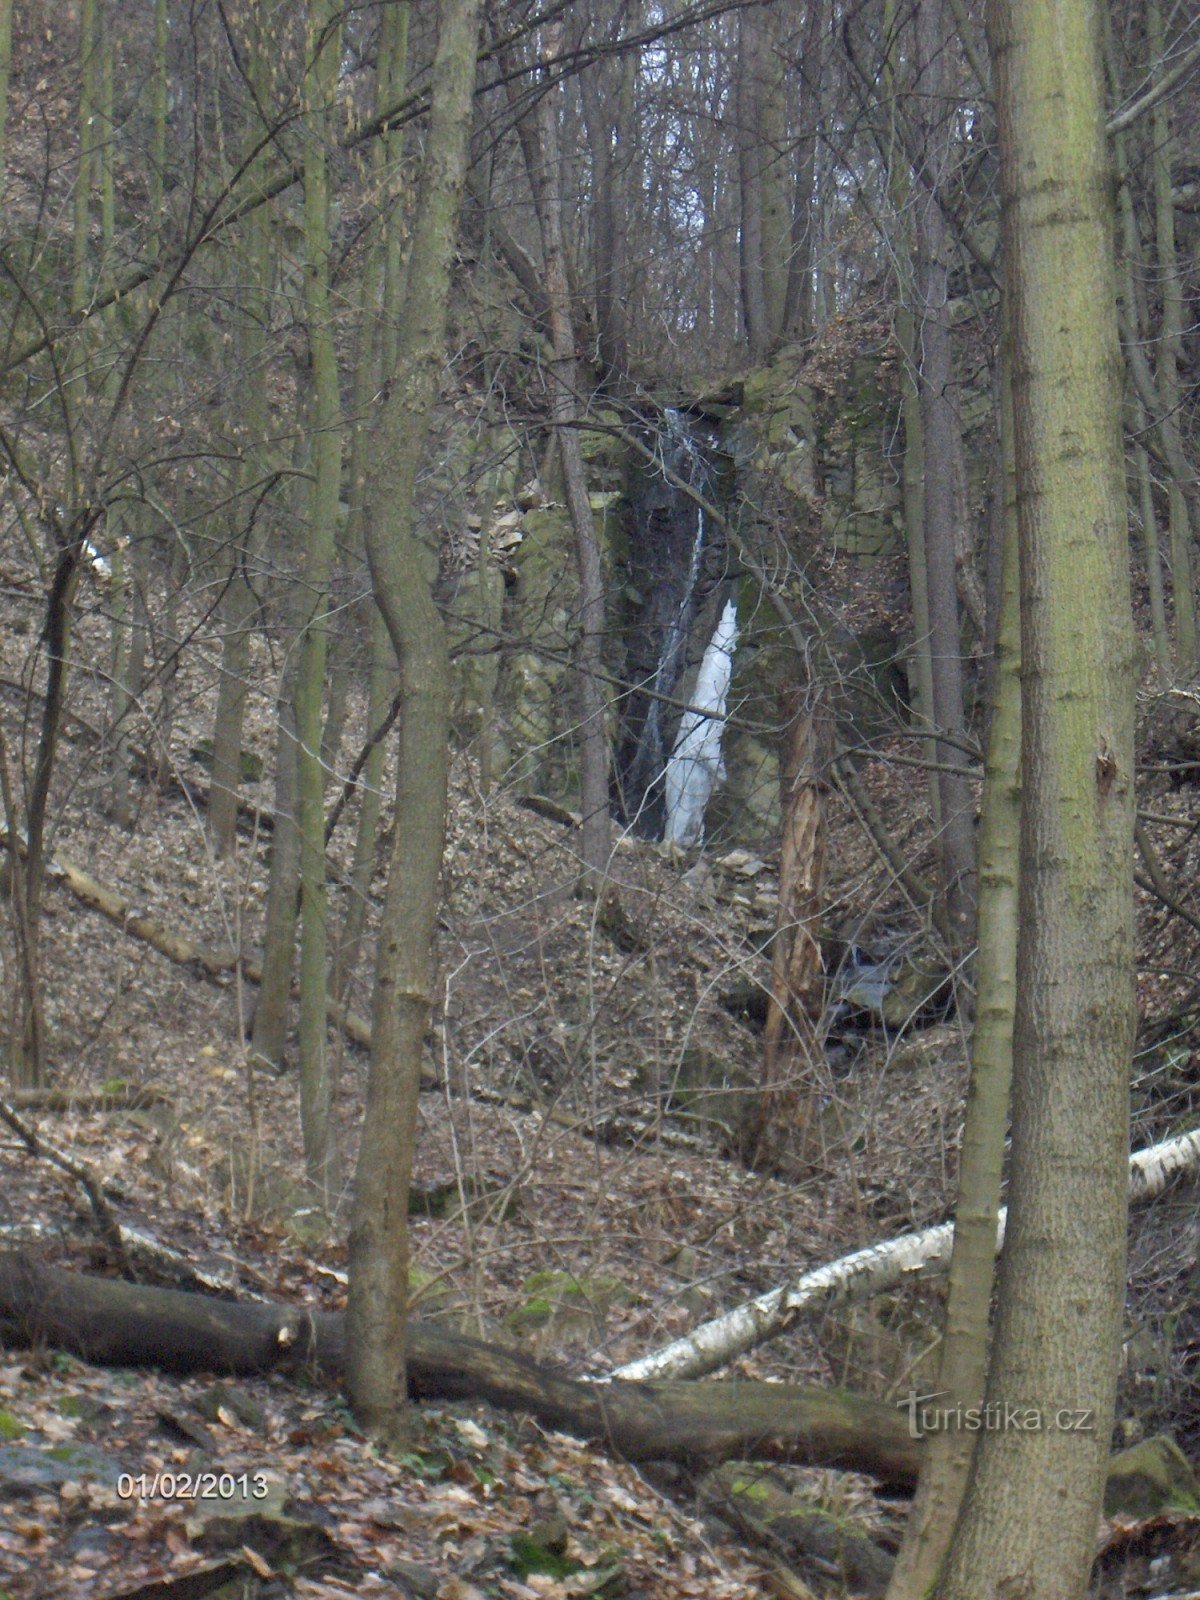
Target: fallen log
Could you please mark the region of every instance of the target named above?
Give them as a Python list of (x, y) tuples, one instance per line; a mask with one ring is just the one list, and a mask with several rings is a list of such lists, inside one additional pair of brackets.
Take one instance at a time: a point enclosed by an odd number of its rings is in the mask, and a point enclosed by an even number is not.
[[(693, 1467), (746, 1457), (838, 1467), (867, 1473), (889, 1486), (912, 1486), (919, 1463), (919, 1442), (910, 1437), (904, 1413), (892, 1407), (848, 1393), (761, 1382), (590, 1383), (578, 1381), (522, 1355), (427, 1321), (412, 1321), (407, 1332), (408, 1378), (414, 1397), (486, 1401), (502, 1409), (528, 1412), (545, 1425), (599, 1443), (628, 1461), (677, 1461)], [(137, 1285), (43, 1266), (21, 1253), (0, 1253), (0, 1339), (13, 1344), (45, 1344), (99, 1364), (250, 1375), (274, 1371), (307, 1372), (336, 1382), (344, 1362), (342, 1315)]]
[[(911, 1488), (917, 1477), (921, 1449), (901, 1409), (845, 1392), (755, 1381), (581, 1382), (520, 1354), (428, 1321), (412, 1320), (406, 1331), (407, 1376), (412, 1397), (487, 1402), (500, 1409), (527, 1412), (549, 1427), (595, 1442), (629, 1462), (670, 1461), (698, 1470), (749, 1458), (866, 1472), (886, 1487)], [(175, 1373), (211, 1372), (232, 1377), (294, 1372), (336, 1383), (344, 1366), (344, 1323), (340, 1314), (140, 1285), (48, 1267), (26, 1253), (0, 1251), (0, 1346), (44, 1345), (76, 1354), (90, 1363), (119, 1366), (156, 1366)], [(1170, 1441), (1146, 1441), (1109, 1462), (1109, 1501), (1123, 1505), (1163, 1477), (1139, 1458), (1151, 1447), (1182, 1459)], [(1181, 1491), (1175, 1478), (1163, 1491), (1163, 1504), (1194, 1503), (1194, 1478)]]
[[(232, 948), (215, 949), (174, 931), (164, 923), (138, 910), (133, 903), (60, 855), (46, 862), (46, 877), (66, 887), (79, 902), (178, 965), (211, 982), (222, 984), (236, 968), (245, 980), (257, 986), (262, 980), (262, 964), (249, 955), (238, 956)], [(331, 997), (327, 997), (327, 1018), (353, 1043), (367, 1050), (370, 1046), (370, 1024)], [(0, 828), (0, 844), (12, 850), (13, 842), (8, 830)], [(24, 853), (24, 841), (18, 838), (16, 848)]]
[(124, 1086), (98, 1090), (63, 1088), (16, 1089), (9, 1092), (8, 1099), (13, 1109), (53, 1113), (108, 1113), (150, 1109), (160, 1105), (171, 1105), (170, 1096), (153, 1085), (129, 1084)]

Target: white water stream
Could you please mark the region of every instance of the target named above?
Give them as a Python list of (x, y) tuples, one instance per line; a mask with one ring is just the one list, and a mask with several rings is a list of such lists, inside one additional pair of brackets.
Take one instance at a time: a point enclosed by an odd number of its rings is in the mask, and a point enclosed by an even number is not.
[(732, 660), (738, 637), (736, 601), (728, 600), (714, 634), (704, 653), (692, 701), (695, 708), (684, 715), (666, 768), (665, 779), (666, 820), (663, 839), (686, 848), (702, 841), (705, 810), (714, 789), (723, 777), (722, 744), (727, 697), (732, 674)]

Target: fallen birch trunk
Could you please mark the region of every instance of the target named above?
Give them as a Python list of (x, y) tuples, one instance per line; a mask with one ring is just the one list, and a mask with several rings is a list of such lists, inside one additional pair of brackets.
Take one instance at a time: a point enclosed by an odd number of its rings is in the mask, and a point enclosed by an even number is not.
[[(705, 1376), (784, 1331), (802, 1314), (834, 1305), (863, 1300), (895, 1288), (913, 1274), (930, 1275), (948, 1269), (953, 1240), (953, 1223), (947, 1223), (864, 1248), (738, 1306), (658, 1350), (615, 1370), (613, 1378), (630, 1381)], [(1200, 1129), (1130, 1155), (1130, 1203), (1142, 1203), (1157, 1197), (1175, 1177), (1200, 1172), (1200, 1134)], [(1006, 1218), (1006, 1207), (998, 1213), (996, 1252), (1002, 1248)]]

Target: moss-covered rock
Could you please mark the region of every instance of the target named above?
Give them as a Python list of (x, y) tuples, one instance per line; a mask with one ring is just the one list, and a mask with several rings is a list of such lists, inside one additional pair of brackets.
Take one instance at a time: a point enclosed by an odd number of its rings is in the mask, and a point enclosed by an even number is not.
[(499, 567), (490, 561), (476, 565), (461, 577), (453, 597), (450, 642), (454, 664), (455, 686), (453, 723), (456, 734), (464, 743), (477, 737), (492, 714), (500, 673), (500, 641), (505, 595), (504, 577)]
[(562, 743), (570, 722), (562, 691), (574, 642), (578, 591), (570, 519), (565, 507), (550, 505), (529, 510), (523, 519), (523, 537), (511, 560), (517, 578), (506, 608), (506, 632), (530, 646), (511, 655), (503, 666), (499, 688), (512, 743), (512, 766), (508, 779), (526, 792), (541, 792), (560, 797), (570, 789), (568, 752)]
[(738, 1463), (727, 1463), (706, 1476), (700, 1490), (702, 1503), (740, 1531), (749, 1532), (757, 1541), (794, 1559), (813, 1561), (824, 1578), (833, 1571), (850, 1594), (866, 1596), (881, 1595), (886, 1589), (892, 1567), (892, 1557), (873, 1540), (864, 1525), (850, 1517), (788, 1493), (769, 1471)]
[(1114, 1456), (1110, 1462), (1104, 1497), (1105, 1515), (1144, 1519), (1170, 1509), (1200, 1514), (1200, 1483), (1191, 1464), (1175, 1442), (1167, 1435), (1158, 1435), (1141, 1441)]

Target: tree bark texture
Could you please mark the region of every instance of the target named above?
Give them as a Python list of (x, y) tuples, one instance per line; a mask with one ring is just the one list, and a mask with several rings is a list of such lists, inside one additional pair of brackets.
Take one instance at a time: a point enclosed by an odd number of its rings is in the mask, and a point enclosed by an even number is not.
[(1089, 1414), (1090, 1431), (1010, 1429), (981, 1435), (967, 1499), (935, 1593), (944, 1600), (1068, 1600), (1083, 1593), (1090, 1570), (1112, 1420), (1124, 1300), (1128, 1074), (1134, 1028), (1131, 858), (1134, 802), (1133, 675), (1110, 173), (1103, 120), (1100, 14), (1095, 0), (991, 0), (988, 19), (1000, 134), (1006, 288), (1013, 332), (1013, 408), (1020, 544), (1023, 694), (1021, 856), (1009, 1219), (987, 1391), (988, 1400), (1054, 1415), (1065, 1407)]
[(772, 976), (764, 1038), (764, 1072), (751, 1159), (775, 1163), (806, 1160), (813, 1092), (812, 1072), (821, 1049), (815, 1025), (823, 1007), (823, 970), (818, 933), (823, 900), (825, 861), (825, 794), (828, 788), (826, 770), (832, 755), (831, 726), (823, 692), (819, 686), (785, 693), (782, 706), (784, 728), (780, 766), (782, 824), (781, 859), (775, 935), (772, 947)]

